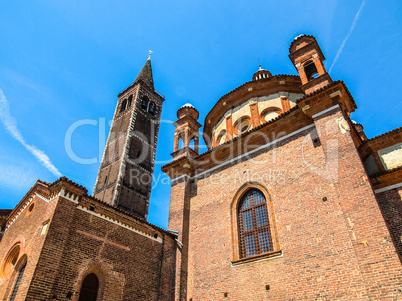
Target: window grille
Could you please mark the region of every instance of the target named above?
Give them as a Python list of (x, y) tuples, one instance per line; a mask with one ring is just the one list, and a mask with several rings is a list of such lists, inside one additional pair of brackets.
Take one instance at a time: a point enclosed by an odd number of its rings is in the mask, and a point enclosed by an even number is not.
[(274, 251), (272, 240), (272, 238), (268, 216), (266, 198), (260, 191), (254, 189), (247, 192), (243, 197), (240, 203), (238, 214), (239, 226), (240, 250), (241, 258), (249, 257)]

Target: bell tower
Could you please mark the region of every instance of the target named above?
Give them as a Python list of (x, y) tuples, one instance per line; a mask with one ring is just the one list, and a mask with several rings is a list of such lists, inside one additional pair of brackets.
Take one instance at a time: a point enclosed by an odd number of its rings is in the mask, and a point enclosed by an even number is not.
[(294, 39), (290, 46), (289, 51), (290, 52), (289, 57), (296, 68), (299, 74), (302, 84), (301, 88), (306, 95), (307, 95), (327, 85), (332, 82), (332, 80), (326, 71), (323, 62), (325, 58), (315, 38), (310, 35), (300, 35)]
[(178, 120), (172, 124), (176, 126), (174, 141), (174, 151), (171, 155), (173, 159), (177, 159), (184, 156), (191, 157), (198, 155), (199, 149), (199, 129), (202, 125), (197, 121), (199, 117), (199, 113), (191, 103), (187, 103), (180, 108), (177, 112)]
[(152, 184), (152, 180), (161, 113), (164, 97), (155, 91), (152, 73), (151, 58), (149, 57), (133, 84), (117, 95), (118, 99), (109, 135), (94, 189), (94, 197), (102, 201), (130, 212), (139, 217), (146, 219), (148, 214), (149, 202)]

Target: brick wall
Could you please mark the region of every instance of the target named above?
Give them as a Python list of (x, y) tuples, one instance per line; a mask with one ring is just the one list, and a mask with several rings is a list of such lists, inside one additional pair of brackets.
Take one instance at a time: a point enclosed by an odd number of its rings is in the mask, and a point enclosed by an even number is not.
[(398, 252), (399, 256), (402, 262), (402, 187), (396, 188), (376, 194), (378, 202), (392, 238), (394, 244)]
[[(0, 261), (2, 265), (7, 254), (14, 245), (19, 243), (21, 249), (15, 267), (11, 273), (5, 276), (0, 275), (0, 300), (8, 300), (11, 294), (20, 268), (23, 262), (27, 258), (27, 262), (23, 277), (16, 296), (16, 300), (24, 300), (29, 287), (41, 253), (46, 234), (41, 236), (42, 227), (44, 222), (51, 221), (56, 203), (49, 203), (37, 196), (33, 197), (33, 193), (32, 198), (28, 195), (22, 202), (23, 204), (30, 203), (18, 216), (5, 232), (0, 244)], [(28, 208), (33, 204), (32, 212), (28, 213)]]
[(189, 192), (191, 183), (192, 182), (185, 178), (177, 182), (172, 184), (170, 203), (169, 220), (168, 228), (179, 232), (178, 240), (183, 244), (177, 249), (176, 260), (175, 291), (175, 300), (187, 300), (187, 284), (188, 262), (189, 227), (189, 218), (190, 202)]
[[(50, 192), (42, 197), (35, 197), (31, 200), (36, 204), (31, 213), (27, 214), (25, 209), (19, 213), (18, 217), (14, 220), (18, 210), (14, 210), (7, 222), (9, 226), (0, 243), (0, 257), (2, 264), (10, 248), (18, 242), (21, 246), (21, 251), (16, 265), (17, 269), (21, 258), (27, 258), (27, 265), (16, 300), (78, 300), (82, 282), (86, 275), (94, 272), (99, 280), (99, 289), (98, 300), (174, 300), (176, 245), (174, 236), (159, 228), (86, 195), (86, 189), (64, 178), (48, 186)], [(15, 271), (4, 277), (0, 275), (0, 299), (8, 300), (19, 272)], [(50, 221), (46, 235), (40, 235), (44, 221)], [(31, 192), (16, 208), (20, 207), (35, 194)]]
[[(197, 179), (197, 183), (184, 182), (172, 186), (169, 227), (183, 232), (183, 237), (188, 232), (188, 269), (186, 294), (180, 293), (180, 300), (280, 300), (395, 300), (402, 297), (398, 284), (402, 282), (401, 265), (350, 133), (341, 131), (337, 121), (344, 117), (339, 110), (315, 118), (314, 127), (280, 142), (275, 149), (263, 150), (252, 156), (216, 169), (212, 173)], [(273, 206), (282, 256), (231, 266), (234, 258), (231, 219), (231, 205), (239, 188), (249, 181), (258, 182), (268, 190)], [(189, 206), (188, 230), (182, 229), (185, 206)], [(186, 189), (191, 192), (189, 202), (185, 197)], [(320, 140), (318, 144), (312, 140), (318, 134)]]
[[(49, 233), (41, 255), (27, 298), (34, 300), (46, 300), (55, 297), (59, 300), (66, 300), (68, 294), (72, 295), (72, 300), (78, 300), (81, 283), (86, 275), (93, 272), (98, 276), (100, 283), (100, 291), (99, 300), (172, 300), (174, 276), (174, 239), (170, 236), (147, 226), (151, 236), (157, 234), (159, 238), (163, 237), (163, 243), (136, 233), (117, 224), (99, 217), (87, 211), (77, 208), (76, 204), (61, 197), (57, 201), (58, 203)], [(104, 215), (102, 206), (96, 204), (93, 212)]]

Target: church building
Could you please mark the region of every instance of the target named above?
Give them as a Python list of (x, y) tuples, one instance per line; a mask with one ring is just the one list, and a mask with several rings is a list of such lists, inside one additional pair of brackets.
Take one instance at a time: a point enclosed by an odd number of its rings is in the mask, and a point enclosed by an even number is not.
[[(262, 67), (244, 84), (221, 97), (210, 110), (202, 125), (199, 120), (199, 112), (193, 105), (187, 104), (178, 109), (172, 147), (172, 161), (161, 168), (171, 179), (171, 191), (168, 229), (162, 229), (147, 222), (152, 180), (162, 107), (165, 99), (154, 88), (150, 57), (132, 85), (118, 95), (117, 105), (93, 194), (89, 195), (87, 189), (63, 176), (52, 184), (38, 180), (13, 210), (0, 209), (0, 299), (5, 300), (74, 300), (78, 301), (155, 300), (197, 301), (202, 300), (402, 300), (402, 127), (370, 139), (366, 137), (362, 125), (351, 120), (349, 115), (358, 108), (344, 81), (332, 81), (324, 66), (324, 56), (314, 36), (300, 35), (294, 39), (289, 48), (289, 57), (298, 75), (273, 75)], [(200, 154), (201, 140), (208, 149)]]

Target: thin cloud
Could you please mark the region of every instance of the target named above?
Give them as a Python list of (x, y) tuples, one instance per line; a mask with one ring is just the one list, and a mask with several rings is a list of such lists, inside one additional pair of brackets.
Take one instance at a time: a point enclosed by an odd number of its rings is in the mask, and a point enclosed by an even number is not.
[(0, 174), (0, 185), (17, 191), (20, 190), (25, 191), (35, 182), (38, 177), (35, 171), (28, 167), (27, 169), (25, 165), (23, 169), (21, 166), (17, 166), (10, 164), (0, 164), (0, 170), (2, 171)]
[(348, 33), (342, 43), (331, 66), (329, 70), (329, 74), (337, 61), (346, 43), (355, 27), (360, 15), (362, 9), (365, 4), (366, 0), (363, 0), (363, 1), (358, 11), (350, 28)]
[(8, 102), (2, 90), (0, 88), (0, 119), (7, 130), (11, 136), (22, 144), (27, 150), (33, 154), (35, 158), (57, 177), (61, 177), (61, 173), (58, 170), (52, 163), (48, 156), (41, 150), (36, 147), (37, 146), (27, 144), (24, 139), (20, 131), (18, 130), (16, 120), (11, 116)]

